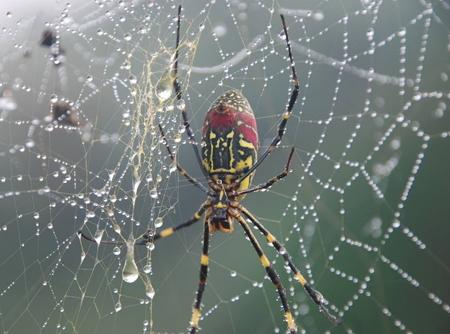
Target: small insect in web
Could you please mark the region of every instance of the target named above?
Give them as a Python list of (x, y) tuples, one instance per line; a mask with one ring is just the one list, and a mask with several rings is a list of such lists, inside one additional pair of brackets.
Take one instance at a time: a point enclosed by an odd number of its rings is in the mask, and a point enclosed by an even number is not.
[(78, 110), (71, 105), (68, 101), (64, 100), (59, 100), (51, 104), (51, 111), (52, 121), (61, 125), (69, 126), (74, 127), (82, 127), (86, 122), (80, 118)]
[[(169, 156), (181, 175), (206, 194), (207, 198), (191, 219), (174, 227), (167, 228), (155, 234), (148, 230), (135, 244), (144, 245), (172, 235), (176, 232), (197, 223), (205, 214), (202, 252), (200, 260), (200, 278), (194, 302), (190, 324), (189, 333), (194, 334), (199, 330), (202, 300), (207, 280), (209, 259), (208, 255), (210, 235), (218, 230), (230, 234), (233, 230), (233, 223), (238, 222), (251, 243), (259, 258), (261, 263), (279, 295), (288, 329), (291, 334), (297, 333), (297, 326), (291, 311), (282, 282), (249, 226), (249, 222), (258, 230), (283, 258), (296, 279), (319, 308), (334, 325), (342, 321), (328, 311), (326, 299), (311, 286), (296, 266), (286, 249), (254, 215), (240, 203), (247, 193), (248, 194), (270, 188), (275, 183), (288, 175), (294, 150), (291, 150), (285, 167), (281, 173), (259, 185), (251, 186), (251, 181), (256, 170), (278, 145), (282, 139), (299, 93), (299, 84), (291, 50), (285, 18), (281, 14), (281, 20), (289, 58), (293, 84), (293, 88), (287, 106), (278, 125), (277, 134), (258, 160), (257, 153), (259, 145), (256, 120), (249, 102), (239, 90), (230, 90), (218, 98), (207, 112), (202, 131), (202, 147), (201, 152), (196, 144), (195, 137), (188, 120), (185, 104), (181, 110), (184, 126), (191, 143), (202, 172), (208, 181), (208, 188), (193, 177), (177, 162), (165, 135), (163, 128), (159, 125), (160, 133)], [(180, 35), (181, 5), (178, 9), (175, 56), (172, 69), (173, 79), (173, 87), (177, 101), (182, 105), (182, 93), (181, 86), (177, 78)], [(80, 231), (80, 236), (92, 242), (99, 242)], [(110, 241), (100, 241), (100, 243), (122, 245), (122, 242)]]
[(65, 51), (58, 42), (58, 40), (56, 32), (50, 29), (47, 29), (43, 31), (39, 44), (43, 47), (50, 49), (50, 57), (54, 65), (57, 66), (63, 64)]

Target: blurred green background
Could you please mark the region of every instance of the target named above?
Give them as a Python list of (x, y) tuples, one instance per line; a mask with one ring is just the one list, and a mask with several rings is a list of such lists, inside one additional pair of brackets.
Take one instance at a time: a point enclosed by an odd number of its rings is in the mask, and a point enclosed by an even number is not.
[[(181, 76), (192, 126), (198, 138), (204, 116), (212, 102), (230, 87), (241, 89), (253, 107), (257, 119), (262, 150), (270, 143), (289, 96), (290, 82), (285, 46), (278, 36), (281, 30), (279, 12), (285, 12), (302, 89), (282, 144), (258, 170), (253, 182), (260, 183), (282, 170), (291, 146), (296, 148), (291, 175), (267, 192), (249, 195), (243, 202), (285, 246), (298, 266), (330, 302), (335, 313), (342, 312), (343, 325), (333, 327), (286, 272), (280, 257), (260, 239), (285, 285), (299, 328), (309, 333), (447, 333), (450, 329), (449, 209), (450, 177), (448, 96), (449, 48), (449, 5), (442, 1), (230, 1), (183, 1)], [(156, 134), (143, 135), (148, 104), (137, 108), (131, 95), (130, 73), (141, 81), (151, 77), (154, 83), (165, 74), (174, 43), (176, 2), (127, 1), (99, 2), (78, 0), (67, 5), (56, 1), (2, 4), (1, 79), (3, 90), (10, 88), (18, 108), (2, 115), (0, 126), (0, 330), (5, 333), (178, 333), (186, 331), (197, 284), (202, 231), (200, 223), (158, 243), (151, 255), (151, 281), (157, 293), (152, 302), (145, 296), (143, 279), (129, 285), (120, 279), (126, 248), (116, 257), (111, 246), (79, 241), (76, 232), (81, 228), (92, 235), (99, 229), (105, 229), (104, 239), (116, 238), (105, 210), (112, 207), (126, 239), (132, 229), (136, 237), (153, 226), (155, 216), (163, 216), (165, 228), (187, 220), (203, 201), (205, 195), (168, 170), (169, 160), (161, 148), (152, 149)], [(237, 225), (233, 235), (214, 234), (210, 248), (210, 273), (204, 299), (202, 333), (270, 333), (286, 331), (279, 301), (251, 246)], [(62, 129), (48, 130), (45, 118), (50, 112), (49, 101), (54, 93), (75, 102), (92, 126), (92, 140), (82, 142), (82, 131)], [(49, 62), (49, 50), (38, 46), (46, 21), (58, 32), (66, 56), (62, 67)], [(131, 201), (136, 138), (142, 139), (144, 157), (143, 180), (134, 210)], [(205, 182), (185, 137), (177, 146), (179, 162), (195, 176)], [(177, 110), (166, 109), (155, 117), (164, 125), (172, 144), (181, 123)], [(142, 279), (149, 252), (137, 245), (135, 254)], [(229, 71), (214, 71), (214, 66), (243, 56)], [(158, 174), (163, 176), (157, 201), (149, 195)], [(157, 53), (150, 76), (143, 75), (148, 60)], [(256, 47), (250, 46), (257, 36), (261, 38)], [(115, 312), (116, 302), (120, 301), (122, 310)], [(152, 91), (143, 99), (155, 99)], [(113, 183), (106, 182), (114, 171)], [(87, 257), (79, 264), (83, 251)], [(125, 125), (130, 113), (131, 125)], [(33, 139), (33, 147), (24, 144)]]

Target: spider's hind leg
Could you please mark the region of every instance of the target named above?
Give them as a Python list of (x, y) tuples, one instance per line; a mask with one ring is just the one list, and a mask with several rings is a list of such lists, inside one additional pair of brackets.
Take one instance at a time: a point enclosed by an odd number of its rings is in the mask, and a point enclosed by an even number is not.
[(289, 306), (285, 290), (277, 273), (264, 253), (262, 249), (248, 225), (243, 217), (239, 215), (237, 219), (243, 228), (246, 235), (250, 240), (266, 272), (276, 289), (281, 301), (284, 313), (285, 320), (290, 334), (297, 334), (297, 326), (294, 319)]
[(268, 242), (272, 244), (277, 251), (283, 258), (290, 268), (294, 274), (294, 278), (300, 283), (310, 297), (318, 306), (320, 311), (325, 314), (329, 321), (336, 325), (340, 324), (342, 320), (334, 315), (328, 310), (326, 306), (328, 302), (326, 300), (321, 293), (316, 290), (311, 286), (303, 275), (293, 262), (291, 257), (283, 245), (281, 245), (273, 235), (245, 208), (241, 206), (241, 211), (252, 223), (266, 238)]

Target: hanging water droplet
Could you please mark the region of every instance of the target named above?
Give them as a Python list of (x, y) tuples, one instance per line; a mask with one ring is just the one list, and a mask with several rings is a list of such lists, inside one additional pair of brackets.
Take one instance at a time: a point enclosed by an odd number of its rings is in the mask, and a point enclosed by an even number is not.
[(98, 245), (99, 244), (101, 243), (102, 235), (103, 237), (104, 230), (98, 230), (95, 232), (94, 239)]
[(146, 292), (145, 292), (148, 298), (153, 299), (155, 295), (155, 291), (150, 281), (151, 280), (147, 280), (145, 284)]
[(154, 224), (155, 228), (160, 228), (163, 224), (163, 218), (161, 217), (157, 217), (155, 220)]
[(151, 264), (146, 264), (143, 268), (144, 273), (148, 274), (151, 273), (152, 269)]
[(118, 301), (115, 305), (115, 312), (117, 312), (121, 311), (122, 307), (121, 303), (119, 302)]
[(125, 262), (122, 273), (122, 280), (128, 283), (132, 283), (135, 282), (138, 278), (139, 277), (139, 273), (134, 257), (134, 240), (128, 240), (126, 244), (127, 250), (127, 252)]
[(35, 212), (33, 215), (33, 217), (35, 220), (39, 219), (40, 215), (39, 212)]
[(150, 197), (154, 199), (158, 198), (158, 194), (156, 186), (155, 188), (151, 189), (150, 193)]
[(177, 164), (174, 160), (170, 165), (169, 168), (169, 172), (172, 173), (176, 171), (177, 169)]
[(118, 224), (114, 223), (113, 225), (113, 229), (116, 233), (120, 235), (121, 233), (121, 228)]
[(160, 101), (160, 102), (164, 102), (170, 98), (172, 94), (173, 84), (173, 78), (170, 71), (167, 71), (163, 76), (158, 83), (156, 87), (156, 94)]
[(235, 271), (231, 271), (230, 274), (231, 277), (237, 277), (237, 272)]
[(50, 97), (50, 102), (52, 103), (56, 103), (58, 100), (58, 96), (56, 94), (52, 94)]
[(94, 218), (95, 216), (95, 212), (91, 211), (89, 211), (86, 213), (86, 217), (89, 218)]
[(117, 256), (120, 255), (121, 250), (120, 249), (118, 246), (115, 246), (113, 249), (113, 254)]
[(52, 223), (48, 223), (47, 226), (47, 228), (51, 230), (52, 228), (53, 230), (53, 224)]
[(130, 34), (125, 34), (124, 36), (124, 40), (127, 41), (131, 41), (132, 37)]
[(176, 102), (176, 107), (180, 110), (184, 110), (186, 105), (184, 99), (181, 99)]
[(180, 143), (182, 139), (182, 135), (180, 133), (176, 133), (174, 137), (174, 142), (176, 143)]
[(155, 249), (155, 245), (154, 243), (150, 241), (150, 242), (147, 243), (146, 246), (149, 251), (153, 251)]
[(130, 84), (133, 85), (137, 84), (137, 80), (136, 76), (132, 75), (130, 75), (129, 80)]

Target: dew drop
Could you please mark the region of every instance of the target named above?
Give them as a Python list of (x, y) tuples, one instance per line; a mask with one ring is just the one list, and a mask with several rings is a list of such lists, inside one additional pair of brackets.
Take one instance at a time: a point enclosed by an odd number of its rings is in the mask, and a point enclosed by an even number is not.
[(146, 264), (143, 268), (144, 273), (148, 274), (151, 273), (152, 269), (151, 265), (150, 264)]
[(137, 84), (137, 80), (136, 76), (132, 75), (130, 75), (129, 80), (130, 84), (133, 85)]
[(156, 94), (160, 102), (164, 102), (168, 100), (171, 96), (172, 95), (173, 83), (173, 78), (170, 72), (166, 72), (163, 76), (158, 83), (156, 87)]
[(102, 235), (103, 237), (104, 230), (98, 230), (95, 232), (94, 239), (98, 245), (99, 244), (101, 243)]
[(153, 299), (155, 295), (155, 291), (152, 284), (151, 284), (150, 280), (147, 280), (145, 284), (145, 290), (146, 290), (145, 294), (151, 299)]
[(128, 240), (126, 244), (127, 248), (127, 252), (125, 262), (122, 273), (122, 280), (128, 283), (132, 283), (135, 282), (138, 278), (139, 277), (139, 273), (134, 257), (134, 240), (130, 239), (132, 240)]
[(156, 187), (152, 189), (151, 189), (150, 193), (150, 197), (154, 199), (158, 198), (158, 193)]
[(120, 255), (121, 250), (120, 249), (118, 246), (115, 246), (113, 249), (113, 254), (117, 256)]
[(162, 217), (158, 217), (155, 219), (154, 226), (155, 224), (155, 228), (160, 228), (163, 224), (163, 219)]

